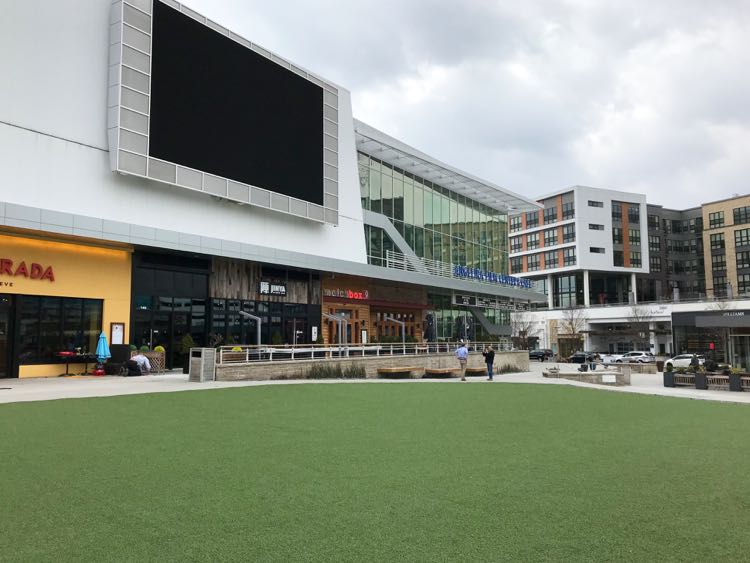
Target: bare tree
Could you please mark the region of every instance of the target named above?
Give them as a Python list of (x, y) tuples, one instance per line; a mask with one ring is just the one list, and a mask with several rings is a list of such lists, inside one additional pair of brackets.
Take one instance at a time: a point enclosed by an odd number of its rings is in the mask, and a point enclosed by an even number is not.
[(532, 315), (527, 311), (516, 311), (511, 313), (511, 327), (514, 344), (517, 348), (525, 350), (529, 349), (529, 342), (530, 338), (535, 337), (538, 331)]
[(628, 319), (633, 332), (640, 340), (636, 343), (636, 349), (647, 346), (650, 350), (650, 343), (651, 323), (653, 316), (650, 307), (634, 304), (630, 309)]
[(583, 343), (583, 333), (585, 332), (588, 321), (585, 308), (578, 306), (571, 306), (563, 310), (558, 333), (558, 340), (561, 357), (565, 357), (581, 348)]

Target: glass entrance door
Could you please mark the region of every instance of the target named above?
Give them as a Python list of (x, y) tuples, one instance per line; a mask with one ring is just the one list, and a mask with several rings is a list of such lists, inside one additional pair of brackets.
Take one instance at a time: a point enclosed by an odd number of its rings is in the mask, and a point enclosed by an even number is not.
[(11, 311), (11, 297), (7, 296), (0, 296), (0, 378), (12, 377), (12, 367), (10, 359), (11, 329), (10, 319)]

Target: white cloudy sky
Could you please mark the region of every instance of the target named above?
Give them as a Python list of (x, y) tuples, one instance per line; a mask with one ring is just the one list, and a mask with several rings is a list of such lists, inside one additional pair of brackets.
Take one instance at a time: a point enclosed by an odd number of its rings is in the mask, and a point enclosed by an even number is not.
[(549, 1), (333, 0), (272, 2), (257, 0), (186, 0), (186, 4), (253, 41), (351, 90), (355, 116), (435, 157), (498, 184), (531, 197), (576, 184), (645, 192), (650, 202), (680, 209), (750, 190), (750, 0), (583, 0)]

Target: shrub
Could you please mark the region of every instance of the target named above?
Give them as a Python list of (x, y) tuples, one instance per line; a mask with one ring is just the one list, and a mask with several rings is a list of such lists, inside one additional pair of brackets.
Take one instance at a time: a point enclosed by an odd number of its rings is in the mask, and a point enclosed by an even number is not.
[(188, 354), (191, 348), (195, 347), (195, 342), (190, 334), (185, 334), (182, 338), (179, 345), (179, 352), (182, 354)]
[(312, 365), (303, 378), (314, 379), (339, 379), (343, 378), (343, 374), (341, 366), (339, 363), (329, 364), (321, 364), (317, 363)]
[(668, 372), (672, 372), (674, 369), (672, 364), (667, 364), (665, 367), (664, 371)]
[(149, 346), (145, 345), (142, 345), (139, 350), (141, 352), (149, 352), (150, 350)]
[(132, 343), (129, 347), (130, 350), (132, 351), (136, 351), (139, 349), (133, 344)]
[(233, 346), (231, 349), (232, 352), (241, 352), (242, 350), (242, 348), (238, 346)]
[(154, 348), (154, 352), (164, 352), (166, 351), (164, 347), (160, 345)]
[(519, 373), (520, 370), (516, 367), (509, 364), (504, 365), (500, 366), (493, 369), (494, 374), (500, 375), (501, 374), (515, 373)]

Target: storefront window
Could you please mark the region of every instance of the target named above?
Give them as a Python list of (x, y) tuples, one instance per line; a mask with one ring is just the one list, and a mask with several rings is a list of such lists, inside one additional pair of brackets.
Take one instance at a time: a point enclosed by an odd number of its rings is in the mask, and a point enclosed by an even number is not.
[(18, 358), (19, 364), (53, 362), (59, 359), (59, 351), (79, 351), (83, 353), (91, 353), (95, 351), (102, 325), (102, 300), (68, 298), (20, 296), (18, 310), (19, 339), (18, 344)]

